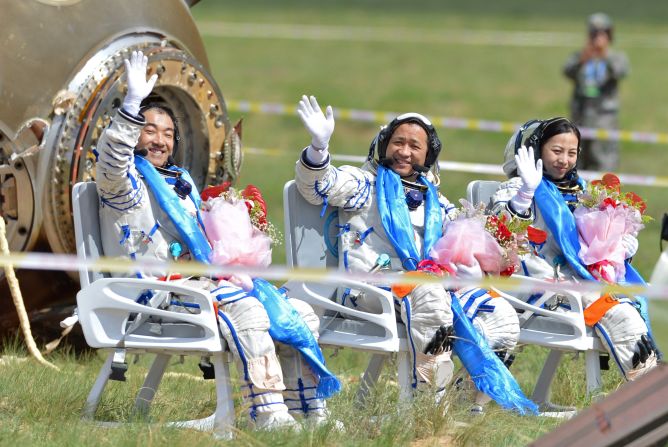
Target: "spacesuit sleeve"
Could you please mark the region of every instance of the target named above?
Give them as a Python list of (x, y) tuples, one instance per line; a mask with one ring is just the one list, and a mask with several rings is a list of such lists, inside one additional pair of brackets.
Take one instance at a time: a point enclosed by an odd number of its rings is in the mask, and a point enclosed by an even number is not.
[(134, 117), (121, 110), (119, 110), (108, 127), (102, 134), (97, 144), (98, 157), (96, 168), (96, 182), (99, 195), (104, 203), (118, 208), (129, 209), (142, 198), (141, 185), (134, 163), (134, 149), (138, 141), (141, 130), (145, 123), (143, 117)]
[(317, 205), (326, 204), (348, 210), (359, 209), (369, 206), (375, 180), (373, 174), (362, 169), (350, 166), (334, 167), (329, 162), (329, 158), (321, 165), (315, 165), (309, 162), (304, 152), (296, 165), (295, 179), (298, 189), (303, 197), (310, 203)]

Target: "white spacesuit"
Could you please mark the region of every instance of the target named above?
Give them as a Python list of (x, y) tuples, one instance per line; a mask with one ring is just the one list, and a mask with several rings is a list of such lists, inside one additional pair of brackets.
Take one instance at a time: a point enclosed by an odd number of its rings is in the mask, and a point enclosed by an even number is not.
[[(170, 110), (163, 105), (151, 104), (140, 112), (139, 104), (151, 91), (156, 77), (146, 81), (146, 56), (135, 52), (126, 64), (128, 79), (128, 93), (122, 107), (99, 138), (96, 182), (100, 200), (100, 217), (104, 251), (107, 256), (121, 256), (133, 259), (193, 259), (207, 262), (197, 250), (198, 243), (207, 244), (199, 214), (199, 194), (194, 183), (186, 171), (171, 164), (171, 154), (178, 142), (178, 128)], [(263, 305), (254, 297), (228, 281), (200, 278), (189, 280), (188, 284), (209, 290), (218, 301), (220, 331), (234, 355), (243, 383), (242, 390), (257, 428), (263, 429), (296, 424), (294, 417), (311, 416), (318, 421), (326, 416), (324, 402), (315, 396), (317, 380), (310, 368), (293, 348), (280, 344), (280, 363), (269, 331), (270, 321)], [(317, 340), (319, 322), (311, 307), (299, 300), (290, 300)], [(166, 157), (166, 165), (154, 165), (155, 157)], [(136, 275), (141, 277), (146, 274), (137, 270)]]
[[(522, 268), (519, 274), (549, 280), (559, 279), (566, 280), (584, 278), (564, 255), (559, 239), (566, 231), (555, 234), (546, 222), (544, 212), (557, 212), (554, 208), (535, 198), (539, 185), (548, 191), (541, 182), (548, 182), (557, 187), (553, 195), (568, 205), (573, 205), (583, 190), (584, 182), (579, 178), (575, 165), (579, 151), (579, 130), (566, 118), (554, 118), (546, 121), (530, 121), (512, 136), (505, 150), (505, 162), (503, 168), (510, 180), (502, 183), (493, 198), (493, 213), (509, 212), (518, 217), (531, 220), (534, 227), (548, 233), (544, 243), (535, 245), (531, 252), (521, 257)], [(611, 300), (612, 307), (600, 315), (594, 325), (596, 332), (625, 377), (630, 380), (648, 371), (656, 365), (656, 348), (648, 334), (648, 327), (629, 298)], [(637, 251), (638, 243), (634, 236), (626, 234), (622, 242), (628, 259)], [(596, 294), (582, 294), (583, 305), (587, 308), (602, 298)], [(568, 146), (561, 140), (551, 138), (573, 134), (572, 141), (571, 160), (567, 161)], [(546, 160), (547, 153), (556, 141), (556, 155)], [(533, 152), (523, 147), (534, 147), (539, 162), (534, 163)], [(550, 175), (550, 172), (566, 172), (562, 175)], [(564, 207), (564, 214), (568, 214), (568, 207)], [(573, 224), (572, 231), (577, 232)]]
[[(311, 145), (304, 149), (296, 166), (296, 184), (303, 197), (312, 204), (339, 207), (339, 221), (338, 250), (340, 267), (349, 271), (368, 272), (375, 268), (381, 254), (390, 257), (389, 271), (415, 270), (420, 260), (429, 259), (428, 250), (443, 233), (443, 224), (456, 208), (437, 191), (438, 177), (429, 169), (436, 164), (441, 145), (434, 128), (426, 118), (416, 113), (410, 113), (399, 116), (382, 129), (371, 145), (367, 162), (361, 167), (331, 165), (327, 148), (335, 124), (330, 106), (324, 115), (314, 97), (303, 96), (297, 110), (312, 138)], [(429, 384), (442, 391), (452, 376), (452, 363), (449, 342), (442, 337), (452, 325), (451, 293), (438, 284), (419, 285), (404, 297), (395, 296), (395, 304), (408, 330), (412, 364), (412, 386), (417, 389)], [(479, 300), (471, 309), (471, 317), (485, 336), (503, 338), (496, 330), (501, 326), (508, 338), (499, 345), (511, 350), (517, 341), (519, 324), (515, 311), (502, 298), (492, 299), (484, 290), (474, 289)], [(343, 304), (367, 311), (381, 312), (377, 303), (344, 289), (340, 297)], [(494, 303), (502, 300), (510, 309), (511, 313), (494, 313)], [(382, 188), (398, 190), (396, 197), (386, 198)], [(463, 303), (470, 298), (468, 289), (457, 292)], [(455, 266), (462, 277), (467, 272), (466, 266)], [(396, 216), (405, 212), (404, 228)]]

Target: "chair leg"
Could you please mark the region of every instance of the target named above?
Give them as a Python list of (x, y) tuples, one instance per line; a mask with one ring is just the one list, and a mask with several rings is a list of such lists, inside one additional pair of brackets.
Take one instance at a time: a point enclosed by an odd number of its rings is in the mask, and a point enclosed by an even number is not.
[(111, 352), (105, 361), (87, 398), (82, 414), (82, 418), (87, 419), (94, 419), (95, 413), (99, 404), (100, 400), (110, 376), (111, 372), (111, 366), (115, 352)]
[(150, 406), (160, 384), (169, 361), (172, 356), (167, 354), (157, 354), (146, 377), (143, 384), (138, 393), (135, 402), (135, 410), (140, 414), (146, 415), (149, 412)]
[(397, 353), (398, 371), (398, 376), (400, 389), (399, 400), (402, 401), (407, 401), (413, 399), (413, 390), (411, 384), (411, 364), (409, 355), (409, 351), (401, 351)]
[(587, 394), (590, 395), (600, 388), (602, 384), (601, 377), (600, 365), (599, 352), (595, 350), (589, 350), (585, 352), (586, 381), (587, 389)]
[(387, 358), (387, 355), (381, 354), (373, 354), (370, 360), (366, 370), (363, 375), (357, 395), (358, 402), (363, 403), (377, 383), (384, 364)]
[(232, 429), (235, 421), (234, 404), (229, 364), (231, 354), (222, 352), (212, 355), (212, 362), (214, 366), (215, 374), (217, 402), (214, 419), (214, 436), (220, 439), (232, 439), (233, 435)]
[(532, 400), (538, 404), (549, 404), (550, 390), (552, 382), (556, 373), (557, 368), (564, 352), (557, 350), (551, 350), (546, 360), (535, 387), (532, 396)]

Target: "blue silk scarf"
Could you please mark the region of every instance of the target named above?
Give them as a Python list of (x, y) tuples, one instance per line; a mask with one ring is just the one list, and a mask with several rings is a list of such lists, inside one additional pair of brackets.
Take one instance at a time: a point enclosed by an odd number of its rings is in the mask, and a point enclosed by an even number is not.
[[(596, 281), (595, 277), (589, 272), (578, 256), (581, 247), (579, 242), (577, 229), (574, 217), (556, 186), (551, 182), (544, 178), (538, 187), (534, 195), (535, 202), (552, 236), (561, 250), (565, 259), (581, 278), (588, 280)], [(625, 261), (626, 272), (623, 284), (646, 284), (642, 277), (629, 262)], [(635, 296), (641, 315), (647, 327), (649, 336), (653, 338), (648, 311), (647, 299), (642, 296)]]
[(418, 181), (428, 187), (425, 199), (424, 233), (423, 254), (419, 255), (414, 238), (414, 231), (405, 199), (405, 193), (399, 175), (379, 164), (377, 174), (377, 193), (378, 209), (383, 227), (391, 243), (402, 262), (403, 267), (407, 270), (416, 270), (418, 262), (424, 259), (430, 259), (429, 253), (435, 243), (442, 235), (442, 214), (436, 187), (423, 176), (419, 177)]
[[(253, 279), (254, 289), (249, 293), (262, 303), (270, 319), (270, 334), (273, 338), (297, 349), (320, 379), (317, 389), (318, 397), (328, 397), (340, 390), (340, 382), (325, 366), (323, 356), (318, 344), (306, 324), (296, 310), (277, 290), (274, 286), (261, 279)], [(210, 264), (211, 249), (202, 227), (198, 226), (198, 222), (186, 214), (179, 197), (152, 165), (142, 157), (137, 156), (134, 163), (158, 201), (160, 207), (173, 222), (194, 259), (203, 263)], [(190, 197), (198, 207), (200, 200), (194, 182), (186, 171), (179, 169), (185, 180), (191, 183), (193, 190)]]
[[(134, 161), (137, 169), (156, 198), (160, 207), (167, 215), (174, 224), (181, 237), (188, 247), (191, 255), (195, 260), (208, 264), (211, 252), (211, 247), (199, 223), (185, 212), (181, 200), (151, 163), (140, 156), (135, 156)], [(199, 198), (195, 198), (197, 191), (191, 177), (185, 171), (181, 171), (185, 179), (191, 183), (195, 195), (191, 194), (191, 198), (195, 204), (199, 205)]]
[[(376, 189), (377, 187), (378, 208), (384, 230), (406, 270), (416, 270), (418, 261), (429, 258), (429, 253), (434, 244), (442, 235), (442, 217), (440, 204), (435, 186), (421, 175), (419, 181), (428, 187), (425, 202), (425, 224), (423, 254), (418, 254), (414, 239), (414, 232), (399, 175), (381, 165), (378, 169)], [(456, 297), (452, 297), (453, 321), (456, 337), (452, 346), (465, 367), (470, 373), (478, 389), (485, 392), (504, 408), (516, 410), (521, 414), (538, 412), (536, 405), (526, 398), (508, 370), (489, 347), (484, 339), (477, 332), (461, 307)]]
[(254, 287), (250, 294), (258, 299), (265, 309), (270, 319), (269, 333), (274, 340), (287, 344), (298, 350), (319, 380), (316, 389), (316, 397), (321, 398), (327, 398), (340, 391), (341, 384), (337, 377), (326, 367), (324, 357), (317, 341), (297, 311), (290, 303), (285, 295), (270, 283), (262, 279), (256, 278), (253, 282)]

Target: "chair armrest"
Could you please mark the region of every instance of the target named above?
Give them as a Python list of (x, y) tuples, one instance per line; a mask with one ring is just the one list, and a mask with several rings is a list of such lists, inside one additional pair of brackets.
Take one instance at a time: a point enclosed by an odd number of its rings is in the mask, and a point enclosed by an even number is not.
[[(342, 282), (338, 280), (335, 284), (324, 279), (318, 282), (289, 281), (282, 286), (287, 292), (289, 297), (307, 302), (322, 315), (325, 310), (334, 311), (346, 320), (351, 320), (374, 325), (383, 329), (384, 335), (380, 336), (347, 334), (336, 333), (338, 342), (332, 344), (383, 351), (396, 352), (400, 349), (401, 342), (399, 338), (393, 298), (391, 292), (366, 283), (351, 280)], [(332, 299), (336, 292), (338, 287), (347, 287), (365, 292), (367, 298), (375, 298), (379, 300), (382, 310), (379, 314), (352, 309), (337, 303)], [(323, 331), (320, 341), (329, 344), (327, 335)]]
[[(151, 279), (129, 278), (104, 278), (96, 281), (81, 290), (77, 295), (80, 320), (85, 338), (91, 347), (115, 347), (122, 343), (125, 347), (148, 348), (154, 349), (162, 347), (166, 349), (219, 352), (224, 348), (218, 330), (216, 313), (211, 296), (207, 291), (183, 285)], [(188, 297), (189, 301), (199, 305), (199, 313), (180, 312), (150, 307), (135, 302), (135, 298), (145, 289), (170, 292)], [(155, 327), (153, 332), (126, 333), (127, 324), (131, 314), (149, 315), (162, 322), (167, 331), (162, 332), (162, 328)]]

